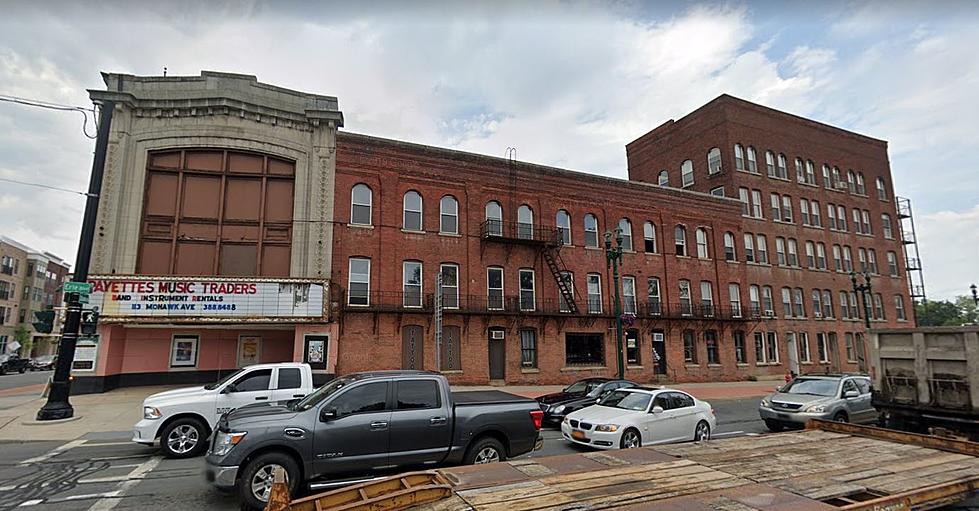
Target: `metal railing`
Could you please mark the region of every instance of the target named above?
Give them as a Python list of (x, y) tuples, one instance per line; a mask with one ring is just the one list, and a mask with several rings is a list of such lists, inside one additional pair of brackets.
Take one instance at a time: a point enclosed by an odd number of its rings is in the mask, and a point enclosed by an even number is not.
[(7, 265), (4, 265), (0, 266), (0, 273), (6, 274), (9, 275), (13, 275), (14, 273), (14, 267), (12, 266)]
[(560, 245), (563, 241), (561, 230), (553, 226), (549, 226), (514, 222), (504, 222), (496, 220), (486, 220), (480, 226), (480, 237), (486, 240), (495, 240), (503, 242), (512, 242), (528, 244), (542, 244), (552, 246)]

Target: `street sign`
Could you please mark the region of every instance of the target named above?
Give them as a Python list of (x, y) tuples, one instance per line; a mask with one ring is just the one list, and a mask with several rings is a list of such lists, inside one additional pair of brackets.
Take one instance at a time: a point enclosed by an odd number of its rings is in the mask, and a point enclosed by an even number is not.
[(65, 283), (64, 288), (64, 293), (73, 293), (88, 294), (91, 292), (92, 286), (89, 282), (78, 282), (70, 281)]
[(84, 294), (79, 294), (78, 301), (81, 304), (88, 304), (90, 300), (90, 298), (89, 294), (86, 294), (82, 293)]

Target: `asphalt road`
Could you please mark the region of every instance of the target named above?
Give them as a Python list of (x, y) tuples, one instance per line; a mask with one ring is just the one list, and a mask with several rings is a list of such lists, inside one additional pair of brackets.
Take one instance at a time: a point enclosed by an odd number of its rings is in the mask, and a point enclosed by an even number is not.
[[(156, 449), (130, 443), (121, 433), (91, 433), (75, 442), (2, 442), (0, 448), (0, 511), (27, 508), (34, 510), (77, 510), (100, 511), (133, 509), (143, 511), (180, 509), (239, 510), (237, 498), (214, 491), (202, 478), (203, 462), (201, 458), (185, 460), (171, 460), (162, 458)], [(757, 417), (757, 399), (712, 401), (719, 423), (714, 436), (723, 437), (761, 433), (765, 428)], [(559, 430), (544, 430), (544, 449), (525, 456), (537, 457), (590, 451), (585, 447), (573, 446), (561, 439)]]
[(23, 374), (13, 373), (0, 376), (0, 391), (16, 388), (46, 383), (48, 379), (53, 373), (53, 371), (38, 371), (34, 372), (28, 371)]

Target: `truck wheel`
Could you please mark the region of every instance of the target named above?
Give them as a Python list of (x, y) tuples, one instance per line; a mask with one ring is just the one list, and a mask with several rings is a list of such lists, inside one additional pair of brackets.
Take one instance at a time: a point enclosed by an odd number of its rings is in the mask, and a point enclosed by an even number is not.
[(471, 445), (464, 459), (464, 463), (468, 465), (475, 464), (481, 464), (506, 461), (506, 453), (502, 444), (496, 439), (489, 437), (483, 437)]
[(160, 440), (161, 448), (165, 456), (169, 458), (187, 458), (199, 455), (207, 447), (207, 437), (205, 425), (197, 419), (188, 417), (175, 420), (167, 425), (161, 433)]
[(774, 420), (766, 419), (765, 424), (768, 429), (773, 432), (779, 432), (783, 431), (784, 427), (782, 424)]
[(286, 473), (286, 480), (291, 493), (295, 492), (299, 478), (299, 468), (292, 456), (279, 452), (268, 452), (257, 457), (247, 463), (239, 475), (238, 486), (238, 493), (245, 507), (255, 510), (261, 510), (265, 508), (270, 494), (276, 468), (283, 468)]

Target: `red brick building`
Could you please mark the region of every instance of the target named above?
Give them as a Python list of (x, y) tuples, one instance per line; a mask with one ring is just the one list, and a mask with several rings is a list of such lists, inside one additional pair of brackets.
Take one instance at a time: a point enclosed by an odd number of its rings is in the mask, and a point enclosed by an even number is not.
[[(886, 143), (723, 95), (682, 119), (664, 124), (627, 146), (630, 181), (348, 133), (338, 133), (332, 279), (340, 307), (337, 372), (382, 368), (441, 368), (455, 382), (559, 383), (594, 375), (614, 375), (617, 369), (611, 276), (603, 248), (605, 231), (623, 227), (625, 248), (619, 287), (627, 317), (625, 341), (626, 377), (641, 381), (733, 380), (788, 373), (863, 368), (863, 310), (852, 290), (849, 269), (869, 271), (874, 288), (870, 315), (883, 327), (913, 323), (887, 160)], [(442, 350), (435, 350), (435, 275), (443, 274)], [(771, 178), (766, 163), (766, 151), (772, 154)]]

